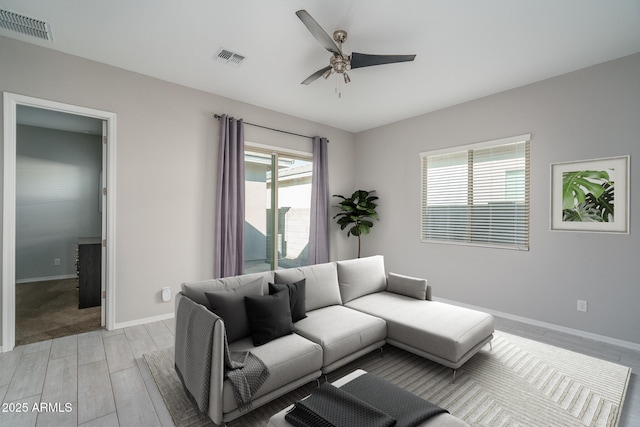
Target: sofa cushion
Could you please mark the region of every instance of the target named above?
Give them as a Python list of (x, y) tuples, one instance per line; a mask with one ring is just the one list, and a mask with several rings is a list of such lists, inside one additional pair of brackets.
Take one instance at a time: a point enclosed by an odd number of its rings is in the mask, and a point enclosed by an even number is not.
[(479, 343), (491, 336), (494, 331), (493, 316), (486, 313), (440, 302), (419, 300), (409, 297), (388, 292), (381, 292), (359, 298), (348, 303), (348, 307), (385, 319), (387, 323), (387, 337), (390, 342), (395, 341), (417, 349), (425, 353), (434, 355), (451, 365), (455, 365), (471, 350)]
[(264, 290), (263, 294), (267, 292), (267, 285), (268, 281), (273, 281), (273, 272), (269, 271), (225, 278), (208, 280), (195, 282), (186, 282), (181, 284), (182, 292), (187, 297), (211, 310), (208, 299), (205, 295), (205, 291), (216, 291), (232, 289), (251, 283), (258, 278), (262, 278)]
[(343, 304), (361, 296), (385, 290), (387, 285), (383, 256), (378, 255), (369, 257), (342, 261), (337, 262), (338, 279), (340, 292)]
[(390, 272), (388, 275), (387, 286), (386, 291), (407, 296), (421, 300), (425, 300), (427, 295), (427, 280), (423, 279), (415, 278)]
[(245, 296), (245, 300), (246, 314), (248, 319), (251, 337), (254, 345), (257, 346), (265, 344), (279, 337), (293, 333), (293, 327), (289, 299), (289, 293), (286, 289), (271, 295), (257, 296)]
[(313, 310), (331, 305), (342, 304), (338, 282), (336, 264), (332, 262), (296, 268), (279, 270), (275, 271), (275, 284), (284, 284), (297, 282), (304, 278), (306, 298), (305, 303), (307, 312)]
[(205, 293), (207, 291), (216, 291), (227, 290), (226, 286), (217, 279), (207, 280), (208, 281), (196, 282), (182, 283), (181, 287), (183, 294), (195, 302), (204, 306), (211, 310), (211, 307)]
[[(282, 337), (260, 346), (254, 346), (251, 339), (247, 337), (228, 345), (231, 351), (250, 351), (259, 358), (267, 367), (270, 373), (269, 377), (252, 398), (255, 399), (280, 388), (314, 372), (319, 372), (322, 365), (322, 350), (319, 345), (296, 334), (291, 334)], [(223, 386), (223, 413), (229, 413), (238, 407), (229, 380), (225, 380)]]
[(252, 295), (263, 295), (263, 278), (256, 278), (254, 281), (239, 287), (233, 289), (214, 291), (208, 291), (204, 293), (209, 302), (210, 310), (219, 316), (224, 322), (228, 341), (232, 342), (238, 339), (248, 336), (250, 332), (249, 323), (245, 306), (245, 296)]
[(323, 349), (323, 368), (368, 346), (384, 341), (387, 333), (385, 320), (339, 305), (335, 305), (307, 312), (307, 318), (296, 323), (296, 333), (308, 339), (321, 345)]
[(305, 285), (306, 279), (300, 279), (302, 280), (289, 284), (279, 284), (269, 283), (269, 295), (283, 290), (287, 290), (289, 297), (292, 322), (296, 322), (306, 317), (306, 307), (305, 303), (306, 295)]

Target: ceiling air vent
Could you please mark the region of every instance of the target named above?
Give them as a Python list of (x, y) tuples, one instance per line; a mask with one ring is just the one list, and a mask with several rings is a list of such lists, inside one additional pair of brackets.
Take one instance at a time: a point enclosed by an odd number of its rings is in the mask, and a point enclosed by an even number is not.
[(238, 66), (245, 60), (245, 57), (231, 51), (222, 48), (216, 53), (215, 60), (222, 63)]
[(53, 41), (50, 25), (49, 23), (12, 12), (6, 10), (0, 9), (0, 28), (49, 41)]

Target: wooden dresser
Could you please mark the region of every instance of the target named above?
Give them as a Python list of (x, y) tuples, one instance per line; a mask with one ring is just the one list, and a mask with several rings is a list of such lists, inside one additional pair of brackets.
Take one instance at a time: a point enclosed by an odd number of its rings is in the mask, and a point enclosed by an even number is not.
[(94, 237), (92, 238), (81, 238), (78, 240), (77, 259), (77, 271), (79, 279), (79, 309), (98, 306), (101, 305), (101, 237)]

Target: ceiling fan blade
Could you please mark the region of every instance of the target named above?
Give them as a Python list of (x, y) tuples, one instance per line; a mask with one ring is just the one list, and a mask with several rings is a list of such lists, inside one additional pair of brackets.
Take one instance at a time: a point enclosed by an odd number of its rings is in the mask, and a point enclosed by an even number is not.
[(311, 16), (306, 10), (300, 10), (295, 13), (304, 24), (311, 33), (324, 48), (330, 52), (336, 54), (341, 54), (337, 46), (332, 37), (328, 35), (325, 31)]
[(413, 61), (416, 55), (375, 55), (365, 54), (354, 52), (351, 55), (351, 67), (352, 69), (386, 64), (402, 62), (406, 62)]
[(324, 73), (332, 68), (331, 66), (328, 66), (324, 68), (317, 71), (311, 75), (300, 84), (302, 84), (307, 85), (314, 81), (323, 75)]

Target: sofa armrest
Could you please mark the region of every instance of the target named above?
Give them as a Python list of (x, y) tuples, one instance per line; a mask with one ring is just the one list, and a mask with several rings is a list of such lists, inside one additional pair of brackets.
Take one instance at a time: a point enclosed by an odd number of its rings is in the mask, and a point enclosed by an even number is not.
[[(224, 341), (225, 331), (223, 321), (215, 314), (207, 310), (206, 313), (214, 320), (213, 325), (210, 370), (208, 415), (214, 423), (221, 424), (223, 416), (223, 394), (224, 372)], [(189, 342), (189, 340), (184, 340), (181, 336), (184, 332), (185, 327), (181, 327), (176, 325), (176, 342)], [(176, 312), (181, 299), (188, 298), (180, 291), (176, 296)]]
[(224, 343), (225, 331), (224, 322), (221, 320), (215, 323), (213, 337), (212, 350), (211, 373), (209, 399), (209, 405), (208, 414), (214, 423), (220, 425), (223, 420), (223, 388), (225, 372), (224, 371)]
[(427, 285), (426, 294), (426, 300), (431, 301), (433, 301), (432, 296), (432, 289), (431, 285)]

